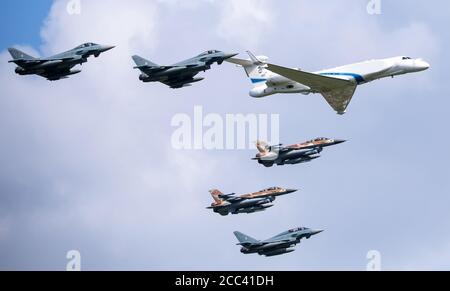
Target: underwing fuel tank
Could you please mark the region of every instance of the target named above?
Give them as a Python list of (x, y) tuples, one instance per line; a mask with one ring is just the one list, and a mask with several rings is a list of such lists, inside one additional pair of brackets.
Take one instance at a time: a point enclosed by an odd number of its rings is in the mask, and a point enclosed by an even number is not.
[(204, 80), (204, 78), (202, 77), (198, 77), (194, 78), (189, 82), (193, 83), (198, 82)]
[(81, 72), (81, 70), (72, 70), (66, 74), (65, 75), (65, 76), (77, 74)]
[(293, 248), (288, 248), (286, 249), (280, 249), (269, 252), (265, 252), (261, 254), (268, 257), (272, 256), (275, 256), (288, 253), (295, 251), (295, 249)]
[(263, 211), (266, 209), (275, 206), (272, 204), (268, 205), (262, 205), (249, 208), (245, 208), (237, 210), (235, 214), (247, 213), (247, 214), (256, 212)]
[(187, 87), (185, 86), (190, 86), (191, 82), (192, 83), (198, 82), (203, 80), (205, 78), (198, 77), (197, 78), (193, 78), (190, 80), (186, 80), (179, 83), (173, 83), (172, 86), (175, 87), (179, 85), (180, 86)]

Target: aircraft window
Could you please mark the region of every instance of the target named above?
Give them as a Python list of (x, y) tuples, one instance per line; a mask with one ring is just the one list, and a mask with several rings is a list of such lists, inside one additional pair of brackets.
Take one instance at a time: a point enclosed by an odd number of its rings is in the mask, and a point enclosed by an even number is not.
[(403, 57), (402, 60), (410, 60), (412, 58), (408, 57)]

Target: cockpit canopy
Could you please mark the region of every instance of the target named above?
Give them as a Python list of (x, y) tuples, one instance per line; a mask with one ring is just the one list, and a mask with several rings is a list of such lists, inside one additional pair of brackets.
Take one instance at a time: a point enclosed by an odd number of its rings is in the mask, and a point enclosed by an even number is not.
[(287, 235), (300, 231), (307, 230), (307, 228), (305, 227), (297, 227), (299, 228), (294, 228), (287, 231), (281, 233), (276, 236), (279, 236)]
[(265, 190), (263, 191), (270, 191), (281, 190), (281, 188), (279, 187), (271, 187)]
[(204, 56), (217, 53), (220, 53), (220, 51), (216, 50), (208, 50), (198, 56)]
[(295, 228), (288, 231), (290, 233), (296, 232), (299, 231), (305, 230), (308, 228), (304, 227), (297, 227), (299, 228)]
[(329, 139), (325, 137), (320, 137), (318, 138), (317, 138), (313, 141), (325, 141)]
[(97, 44), (93, 43), (86, 43), (79, 46), (75, 48), (77, 49), (86, 48), (88, 47), (97, 46)]
[(405, 56), (401, 58), (403, 59), (401, 60), (410, 60), (413, 58)]
[(307, 143), (311, 143), (315, 142), (326, 141), (330, 139), (325, 137), (324, 137), (320, 137), (306, 142)]

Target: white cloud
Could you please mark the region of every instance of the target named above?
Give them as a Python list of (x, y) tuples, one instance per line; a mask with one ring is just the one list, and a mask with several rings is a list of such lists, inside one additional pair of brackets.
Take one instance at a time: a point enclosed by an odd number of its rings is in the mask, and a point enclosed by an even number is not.
[(227, 1), (216, 1), (218, 4), (221, 12), (221, 16), (218, 28), (217, 33), (226, 40), (233, 43), (237, 43), (243, 47), (249, 48), (255, 48), (270, 30), (274, 23), (275, 16), (272, 7), (273, 3), (265, 0), (248, 0), (244, 1), (236, 0), (231, 0)]
[(66, 12), (67, 1), (59, 0), (53, 6), (42, 30), (41, 35), (44, 42), (44, 51), (54, 53), (71, 48), (70, 45), (74, 46), (89, 41), (107, 44), (117, 45), (117, 50), (122, 51), (129, 51), (137, 48), (149, 50), (154, 49), (158, 41), (157, 29), (159, 17), (156, 3), (152, 1), (139, 0), (133, 1), (132, 5), (123, 3), (123, 1), (116, 0), (108, 1), (81, 1), (82, 5), (81, 13), (72, 15)]

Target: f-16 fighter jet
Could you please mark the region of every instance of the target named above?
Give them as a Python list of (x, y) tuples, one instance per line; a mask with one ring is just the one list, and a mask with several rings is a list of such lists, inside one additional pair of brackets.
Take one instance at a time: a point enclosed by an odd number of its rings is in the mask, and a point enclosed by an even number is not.
[(404, 56), (374, 60), (351, 64), (335, 68), (318, 71), (313, 73), (289, 68), (267, 63), (268, 58), (264, 56), (255, 57), (251, 52), (247, 52), (251, 58), (246, 60), (234, 58), (227, 59), (227, 61), (243, 67), (254, 86), (249, 93), (252, 97), (259, 98), (279, 93), (300, 93), (306, 95), (313, 93), (321, 93), (331, 107), (339, 114), (344, 114), (353, 96), (357, 86), (363, 84), (382, 78), (423, 71), (428, 69), (430, 65), (422, 59), (414, 59)]
[(144, 82), (161, 82), (174, 89), (190, 86), (191, 83), (198, 82), (205, 78), (195, 77), (198, 73), (211, 69), (211, 65), (215, 63), (220, 65), (227, 59), (237, 55), (238, 54), (229, 54), (215, 50), (209, 50), (197, 56), (170, 66), (161, 66), (154, 63), (141, 57), (136, 55), (132, 57), (136, 64), (135, 69), (139, 69), (141, 72), (139, 79)]
[(18, 66), (15, 70), (16, 73), (20, 75), (30, 75), (35, 74), (43, 77), (50, 81), (54, 81), (66, 78), (70, 75), (73, 75), (81, 72), (81, 70), (71, 70), (74, 66), (85, 63), (89, 57), (93, 55), (97, 57), (102, 53), (114, 48), (114, 46), (108, 46), (91, 43), (85, 43), (73, 49), (47, 58), (35, 58), (15, 48), (9, 48), (8, 50), (14, 59), (8, 62), (14, 63)]
[(299, 243), (302, 238), (308, 239), (312, 236), (322, 232), (324, 230), (315, 230), (304, 227), (299, 227), (281, 233), (271, 238), (264, 240), (257, 240), (251, 237), (240, 232), (236, 231), (234, 233), (239, 242), (237, 245), (242, 245), (241, 253), (246, 254), (258, 253), (259, 255), (263, 255), (267, 257), (279, 255), (289, 253), (295, 251), (294, 247)]
[(215, 201), (206, 209), (213, 209), (214, 212), (224, 216), (228, 215), (230, 213), (234, 214), (247, 213), (247, 214), (262, 211), (273, 206), (272, 202), (279, 196), (288, 194), (298, 191), (295, 189), (286, 189), (278, 187), (272, 187), (258, 192), (236, 196), (235, 193), (228, 194), (224, 194), (218, 190), (214, 189), (209, 191)]
[(326, 138), (318, 138), (313, 140), (298, 144), (283, 146), (282, 144), (274, 146), (269, 146), (264, 142), (258, 141), (256, 145), (259, 152), (254, 159), (258, 161), (258, 163), (271, 168), (275, 163), (276, 165), (295, 164), (309, 162), (320, 157), (320, 154), (324, 147), (335, 145), (345, 142), (345, 140), (332, 139)]

